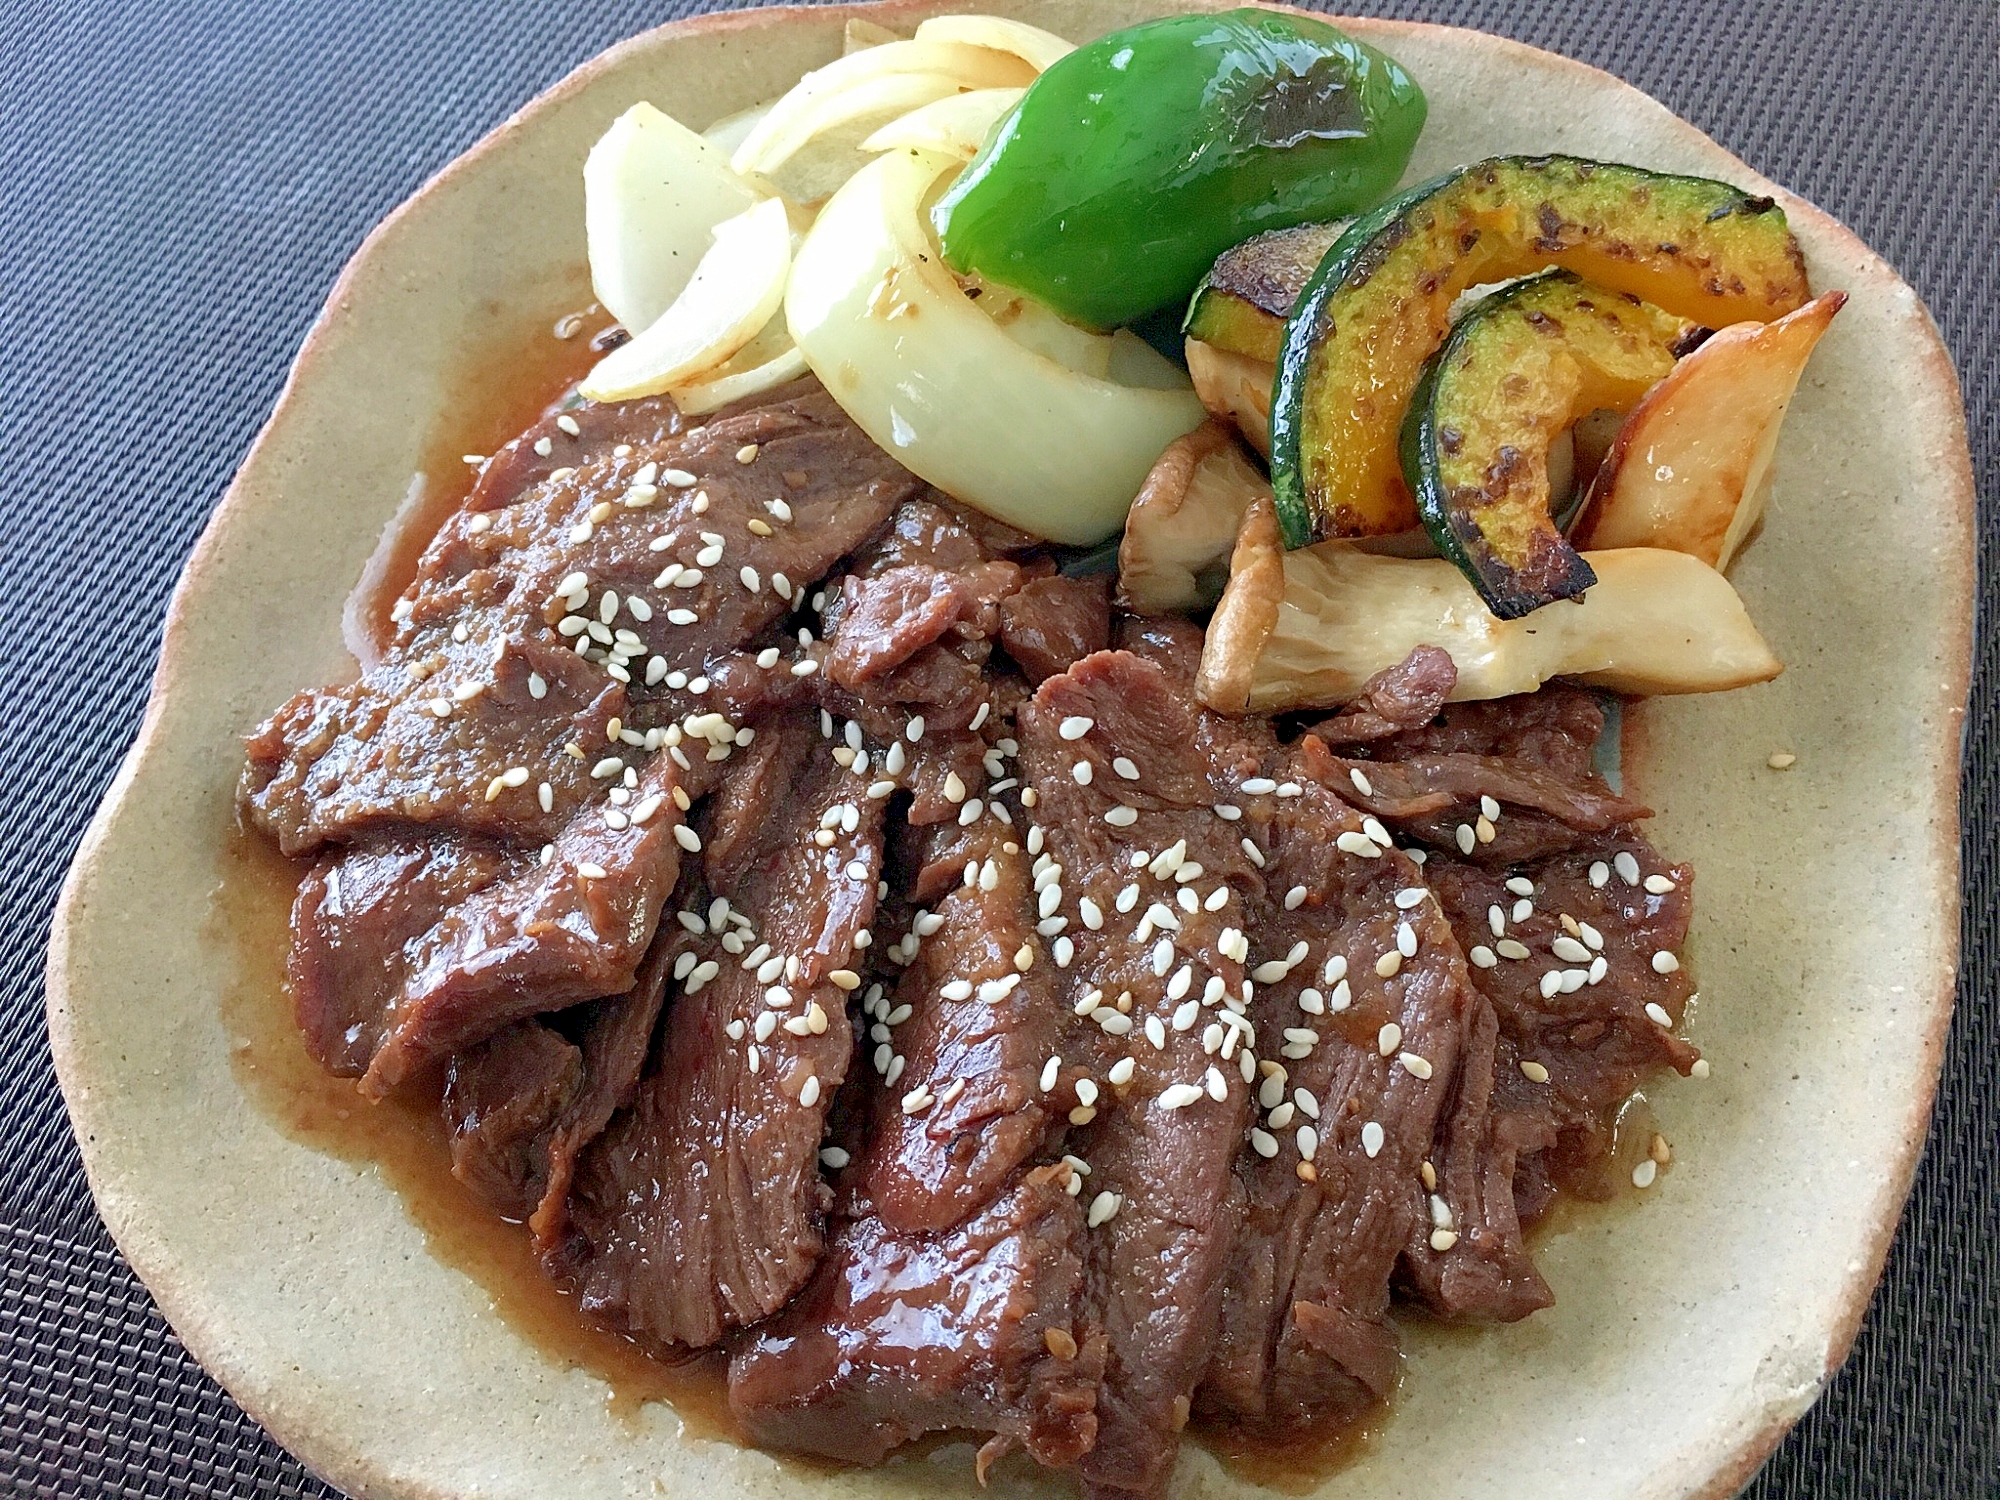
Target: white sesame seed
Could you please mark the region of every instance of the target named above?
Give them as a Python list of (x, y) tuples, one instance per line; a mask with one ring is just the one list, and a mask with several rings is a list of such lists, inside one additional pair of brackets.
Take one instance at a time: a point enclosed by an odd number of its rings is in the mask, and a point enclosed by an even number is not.
[(1650, 963), (1654, 972), (1664, 975), (1673, 973), (1679, 970), (1680, 964), (1676, 955), (1669, 951), (1662, 950), (1653, 954)]
[(1241, 847), (1244, 853), (1257, 868), (1261, 869), (1265, 867), (1265, 856), (1259, 847), (1249, 838), (1245, 837), (1241, 842)]
[(676, 824), (673, 833), (674, 838), (681, 848), (691, 853), (700, 851), (702, 844), (698, 834), (685, 824)]
[(1137, 811), (1131, 807), (1119, 805), (1107, 809), (1104, 814), (1104, 821), (1111, 826), (1121, 828), (1132, 826), (1137, 820)]
[(1062, 719), (1058, 727), (1059, 737), (1066, 741), (1076, 741), (1087, 735), (1094, 726), (1094, 721), (1088, 717), (1079, 715), (1071, 715)]
[(1346, 830), (1338, 835), (1335, 842), (1338, 849), (1342, 852), (1361, 857), (1370, 858), (1380, 857), (1380, 847), (1372, 840), (1362, 834)]
[(1480, 800), (1480, 805), (1482, 816), (1489, 820), (1496, 821), (1501, 817), (1501, 806), (1498, 801), (1489, 795), (1481, 795)]
[(1182, 1082), (1170, 1085), (1160, 1093), (1155, 1102), (1161, 1110), (1177, 1110), (1195, 1102), (1203, 1096), (1203, 1089), (1196, 1085)]
[(1365, 1155), (1371, 1159), (1379, 1155), (1385, 1143), (1385, 1133), (1383, 1127), (1377, 1122), (1372, 1120), (1364, 1123), (1361, 1132), (1361, 1139)]
[(1551, 945), (1551, 951), (1556, 957), (1572, 963), (1584, 963), (1589, 961), (1590, 952), (1583, 944), (1563, 934), (1555, 938)]
[(1115, 1217), (1122, 1205), (1122, 1198), (1118, 1194), (1108, 1191), (1101, 1191), (1093, 1199), (1087, 1214), (1087, 1226), (1093, 1228), (1098, 1227)]
[(1465, 824), (1459, 824), (1455, 832), (1455, 841), (1461, 853), (1468, 856), (1473, 853), (1477, 841), (1475, 831), (1472, 826)]
[(1632, 1171), (1632, 1181), (1635, 1187), (1641, 1189), (1649, 1188), (1656, 1181), (1658, 1169), (1657, 1163), (1649, 1156), (1640, 1162)]
[(1550, 970), (1542, 975), (1539, 984), (1539, 992), (1544, 999), (1551, 999), (1561, 992), (1562, 984), (1562, 973), (1557, 970)]
[(1319, 1141), (1318, 1132), (1313, 1126), (1300, 1126), (1294, 1139), (1301, 1159), (1310, 1162), (1316, 1157)]
[(1078, 784), (1087, 786), (1091, 783), (1093, 769), (1090, 762), (1081, 760), (1074, 763), (1072, 767), (1072, 777)]
[(1404, 1052), (1399, 1055), (1398, 1060), (1401, 1066), (1413, 1076), (1421, 1080), (1429, 1080), (1433, 1075), (1433, 1065), (1425, 1058), (1415, 1053)]
[(1614, 858), (1613, 867), (1620, 878), (1628, 885), (1637, 885), (1641, 878), (1639, 865), (1635, 856), (1630, 851), (1621, 851)]
[(1377, 1044), (1379, 1055), (1386, 1058), (1394, 1054), (1400, 1046), (1402, 1038), (1402, 1028), (1396, 1023), (1390, 1022), (1383, 1025), (1378, 1032)]
[(1296, 910), (1305, 902), (1308, 893), (1304, 885), (1297, 885), (1288, 890), (1284, 898), (1284, 908), (1288, 911)]
[(1374, 796), (1374, 790), (1368, 777), (1358, 767), (1349, 769), (1350, 779), (1355, 788), (1365, 797), (1370, 797)]
[(1645, 1006), (1645, 1013), (1655, 1024), (1664, 1029), (1671, 1029), (1673, 1024), (1671, 1016), (1664, 1008), (1656, 1002), (1648, 1002)]
[(1418, 946), (1418, 941), (1413, 927), (1407, 920), (1398, 924), (1396, 940), (1398, 954), (1405, 958), (1415, 957)]
[(1515, 939), (1508, 938), (1501, 940), (1494, 945), (1495, 950), (1501, 958), (1513, 960), (1523, 960), (1530, 956), (1528, 949)]
[(1214, 1101), (1223, 1102), (1227, 1099), (1228, 1089), (1226, 1080), (1219, 1070), (1211, 1065), (1206, 1072), (1204, 1081), (1207, 1094)]

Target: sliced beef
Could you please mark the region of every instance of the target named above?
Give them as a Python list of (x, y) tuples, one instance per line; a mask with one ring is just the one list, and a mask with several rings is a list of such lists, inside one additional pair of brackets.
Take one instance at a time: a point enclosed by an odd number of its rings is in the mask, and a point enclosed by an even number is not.
[(1110, 646), (1110, 574), (1075, 579), (1057, 574), (1031, 580), (1001, 601), (1000, 641), (1005, 651), (1035, 685)]
[[(974, 863), (991, 877), (961, 880), (938, 902), (915, 954), (883, 1008), (884, 1021), (904, 1011), (893, 1028), (881, 1021), (875, 1059), (883, 1073), (901, 1056), (896, 1083), (879, 1093), (865, 1170), (867, 1193), (884, 1228), (900, 1232), (945, 1230), (988, 1203), (1019, 1166), (1040, 1148), (1051, 1127), (1052, 1111), (1038, 1080), (1045, 1061), (1058, 1049), (1063, 1001), (1059, 974), (1036, 930), (1036, 896), (1027, 858), (1008, 829), (988, 819), (973, 837), (950, 838), (946, 863)], [(1023, 952), (1031, 959), (1026, 972), (1018, 966)]]
[[(1644, 806), (1616, 795), (1594, 768), (1594, 748), (1603, 728), (1603, 714), (1595, 698), (1582, 690), (1557, 687), (1516, 698), (1448, 706), (1426, 725), (1376, 737), (1371, 743), (1345, 745), (1355, 758), (1346, 768), (1350, 798), (1413, 841), (1496, 869), (1557, 854), (1650, 813)], [(1344, 717), (1321, 726), (1330, 734), (1341, 731)]]
[(543, 1198), (549, 1179), (548, 1147), (557, 1122), (584, 1087), (583, 1051), (554, 1028), (530, 1019), (503, 1030), (477, 1046), (455, 1055), (448, 1066), (443, 1106), (451, 1134), (452, 1173), (505, 1217), (526, 1218)]
[(443, 914), (429, 931), (410, 945), (407, 975), (361, 1084), (364, 1094), (378, 1099), (447, 1054), (480, 1041), (513, 1021), (630, 989), (657, 927), (661, 906), (679, 876), (681, 815), (673, 799), (679, 772), (669, 757), (659, 755), (636, 782), (625, 810), (612, 805), (579, 813), (546, 855), (521, 875), (481, 890)]
[(1033, 813), (1065, 929), (1051, 941), (1052, 957), (1076, 996), (1058, 1070), (1074, 1109), (1066, 1150), (1088, 1170), (1079, 1194), (1099, 1222), (1088, 1237), (1089, 1309), (1108, 1341), (1096, 1443), (1079, 1464), (1087, 1495), (1157, 1495), (1170, 1476), (1195, 1386), (1212, 1351), (1243, 1201), (1232, 1171), (1252, 1105), (1240, 1057), (1244, 973), (1230, 930), (1243, 924), (1242, 893), (1257, 887), (1258, 873), (1233, 824), (1216, 813), (1259, 768), (1259, 732), (1200, 712), (1188, 681), (1130, 653), (1102, 653), (1047, 681), (1020, 711), (1020, 772), (1038, 795)]
[(1427, 1221), (1420, 1171), (1459, 1062), (1464, 1030), (1479, 1002), (1453, 931), (1424, 889), (1422, 871), (1341, 795), (1347, 779), (1321, 742), (1310, 736), (1269, 764), (1262, 795), (1247, 797), (1240, 827), (1264, 849), (1263, 887), (1249, 906), (1257, 991), (1251, 1014), (1268, 1055), (1259, 1064), (1260, 1119), (1238, 1168), (1249, 1210), (1231, 1274), (1221, 1335), (1198, 1398), (1206, 1418), (1291, 1437), (1323, 1421), (1355, 1418), (1388, 1396), (1400, 1370), (1397, 1333), (1388, 1318), (1390, 1277), (1407, 1243)]
[(571, 1235), (555, 1263), (589, 1313), (656, 1346), (704, 1346), (775, 1311), (803, 1285), (823, 1249), (826, 1192), (817, 1161), (828, 1111), (853, 1051), (846, 997), (858, 982), (856, 937), (872, 924), (882, 866), (882, 801), (865, 797), (865, 784), (834, 762), (809, 719), (796, 714), (759, 731), (780, 749), (744, 765), (771, 797), (755, 840), (706, 868), (703, 889), (689, 891), (674, 920), (706, 931), (673, 965), (682, 991), (669, 1002), (659, 1070), (642, 1081), (633, 1104), (579, 1159), (570, 1198)]
[(594, 450), (578, 467), (556, 469), (514, 496), (484, 495), (488, 509), (461, 511), (438, 532), (397, 610), (398, 633), (383, 661), (350, 686), (299, 695), (253, 737), (241, 794), (250, 816), (293, 855), (385, 823), (463, 829), (546, 843), (594, 790), (588, 767), (566, 748), (605, 745), (611, 720), (634, 716), (627, 697), (666, 699), (665, 719), (708, 709), (686, 686), (710, 660), (736, 651), (792, 610), (802, 588), (868, 537), (921, 484), (873, 445), (818, 387), (795, 387), (775, 400), (627, 452)]
[(1425, 728), (1439, 714), (1456, 683), (1456, 667), (1449, 654), (1437, 646), (1417, 646), (1405, 660), (1374, 675), (1363, 686), (1361, 694), (1338, 715), (1316, 727), (1315, 733), (1327, 744), (1345, 746), (1362, 744)]
[(981, 1452), (981, 1474), (991, 1457), (1016, 1442), (1045, 1466), (1072, 1465), (1091, 1449), (1097, 1433), (1095, 1408), (1104, 1355), (1104, 1340), (1077, 1322), (1085, 1307), (1084, 1210), (1063, 1188), (1070, 1170), (1057, 1163), (1021, 1173), (981, 1211), (941, 1234), (898, 1232), (860, 1206), (807, 1290), (755, 1334), (730, 1365), (730, 1402), (749, 1435), (760, 1444), (860, 1463), (877, 1462), (896, 1446), (926, 1432), (959, 1428), (995, 1434)]
[(433, 840), (391, 837), (324, 854), (303, 876), (294, 904), (288, 970), (297, 1015), (309, 1052), (329, 1073), (359, 1077), (382, 1043), (386, 1019), (403, 992), (420, 940), (436, 922), (439, 912), (499, 881), (524, 861), (501, 846), (485, 840), (452, 837)]
[(593, 1002), (562, 1018), (578, 1040), (536, 1020), (521, 1021), (472, 1048), (455, 1054), (449, 1063), (443, 1105), (450, 1132), (454, 1174), (508, 1216), (528, 1219), (541, 1249), (553, 1248), (566, 1225), (568, 1189), (577, 1156), (631, 1100), (651, 1046), (672, 962), (686, 944), (678, 927), (650, 950), (632, 991)]

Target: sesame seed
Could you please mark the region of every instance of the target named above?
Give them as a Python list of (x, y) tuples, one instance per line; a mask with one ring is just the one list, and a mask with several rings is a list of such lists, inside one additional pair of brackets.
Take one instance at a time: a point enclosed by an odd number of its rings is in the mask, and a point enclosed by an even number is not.
[(1552, 999), (1562, 990), (1562, 973), (1557, 970), (1550, 970), (1542, 975), (1539, 984), (1539, 992), (1544, 999)]
[(1315, 1158), (1319, 1142), (1318, 1132), (1313, 1126), (1299, 1126), (1295, 1139), (1298, 1151), (1302, 1160), (1310, 1162)]
[(817, 1104), (820, 1096), (820, 1083), (816, 1074), (809, 1074), (801, 1088), (798, 1099), (801, 1106), (809, 1108)]
[(1242, 816), (1241, 808), (1233, 804), (1214, 804), (1213, 810), (1218, 817), (1225, 821), (1238, 821)]
[(1092, 779), (1093, 769), (1090, 762), (1081, 760), (1074, 763), (1072, 770), (1073, 779), (1080, 785), (1088, 786)]
[(1137, 813), (1135, 809), (1122, 805), (1108, 808), (1104, 814), (1104, 821), (1111, 826), (1121, 828), (1132, 826), (1137, 820)]
[(1061, 1064), (1060, 1056), (1051, 1056), (1043, 1066), (1039, 1079), (1039, 1085), (1042, 1092), (1046, 1093), (1053, 1090), (1058, 1080)]
[(1348, 831), (1339, 834), (1336, 839), (1336, 847), (1342, 852), (1361, 857), (1375, 858), (1380, 856), (1381, 849), (1374, 841), (1359, 833)]
[(691, 853), (700, 851), (702, 844), (698, 834), (685, 824), (676, 824), (673, 833), (676, 842), (683, 849)]
[(556, 418), (556, 426), (566, 434), (574, 437), (580, 435), (580, 428), (574, 417), (564, 412)]
[(1350, 779), (1355, 788), (1363, 797), (1371, 797), (1375, 794), (1372, 784), (1367, 776), (1358, 768), (1350, 768), (1349, 774)]
[(825, 1166), (834, 1170), (840, 1170), (849, 1165), (851, 1159), (849, 1151), (839, 1147), (826, 1147), (819, 1152), (819, 1160)]
[(1262, 852), (1250, 838), (1246, 837), (1241, 842), (1241, 847), (1244, 853), (1257, 868), (1261, 869), (1265, 867), (1265, 858)]
[(1408, 1052), (1400, 1053), (1398, 1060), (1402, 1067), (1413, 1076), (1421, 1080), (1429, 1080), (1433, 1075), (1433, 1068), (1431, 1063), (1420, 1055)]
[(1415, 957), (1418, 945), (1418, 941), (1413, 927), (1407, 920), (1398, 924), (1396, 940), (1398, 954), (1405, 958)]
[(1103, 1191), (1098, 1193), (1091, 1203), (1087, 1216), (1087, 1226), (1093, 1228), (1098, 1227), (1112, 1219), (1118, 1212), (1122, 1204), (1122, 1199), (1118, 1194), (1108, 1191)]
[(1556, 957), (1572, 963), (1583, 963), (1589, 960), (1590, 952), (1583, 944), (1567, 936), (1559, 936), (1551, 943), (1551, 951)]
[(1471, 825), (1459, 824), (1455, 832), (1455, 841), (1462, 854), (1469, 855), (1473, 853), (1477, 840), (1475, 830)]
[(678, 626), (685, 626), (695, 624), (698, 618), (697, 614), (692, 610), (684, 608), (676, 608), (668, 610), (666, 617), (669, 623)]
[(1155, 1102), (1161, 1110), (1177, 1110), (1195, 1102), (1202, 1097), (1203, 1091), (1199, 1086), (1183, 1082), (1170, 1085), (1160, 1093)]
[(1525, 946), (1516, 940), (1509, 938), (1501, 940), (1494, 945), (1495, 950), (1501, 958), (1513, 960), (1523, 960), (1530, 956), (1529, 951)]
[(1390, 1022), (1383, 1025), (1378, 1032), (1377, 1044), (1379, 1055), (1386, 1058), (1394, 1054), (1399, 1047), (1402, 1039), (1402, 1030), (1398, 1024)]
[(1796, 764), (1797, 759), (1796, 755), (1788, 752), (1775, 752), (1768, 757), (1767, 764), (1773, 770), (1786, 770)]
[(1677, 889), (1677, 883), (1667, 876), (1655, 874), (1646, 877), (1642, 886), (1648, 894), (1661, 895), (1671, 893)]
[(1400, 972), (1404, 957), (1399, 950), (1390, 950), (1379, 957), (1374, 967), (1376, 975), (1383, 978), (1391, 978)]
[(1364, 1152), (1368, 1158), (1372, 1159), (1378, 1156), (1385, 1143), (1385, 1133), (1383, 1127), (1377, 1122), (1372, 1120), (1364, 1123), (1361, 1132), (1361, 1140)]
[[(1270, 1108), (1266, 1124), (1273, 1130), (1282, 1129), (1289, 1126), (1297, 1113), (1296, 1106), (1288, 1101), (1282, 1101)], [(1277, 1084), (1282, 1091), (1282, 1080), (1266, 1080)]]
[(914, 1089), (904, 1094), (901, 1099), (901, 1110), (906, 1116), (918, 1114), (929, 1108), (934, 1101), (934, 1097), (926, 1086), (920, 1084)]
[(1635, 856), (1630, 851), (1621, 851), (1614, 858), (1613, 867), (1620, 878), (1628, 885), (1637, 885), (1641, 878), (1639, 865)]
[(1674, 973), (1679, 970), (1680, 964), (1676, 955), (1669, 951), (1662, 950), (1653, 954), (1650, 963), (1654, 972), (1663, 975)]
[(1664, 1029), (1671, 1029), (1673, 1024), (1672, 1019), (1668, 1012), (1656, 1002), (1648, 1002), (1645, 1006), (1645, 1013), (1655, 1024)]
[(1480, 800), (1481, 814), (1488, 820), (1497, 821), (1501, 816), (1501, 807), (1498, 801), (1489, 795), (1481, 795)]
[(1308, 893), (1304, 886), (1299, 885), (1291, 888), (1286, 894), (1284, 900), (1284, 908), (1288, 911), (1297, 910), (1305, 901)]
[(1079, 715), (1071, 715), (1062, 719), (1058, 727), (1059, 737), (1066, 741), (1077, 741), (1087, 735), (1094, 726), (1094, 720), (1088, 717)]
[(1657, 1178), (1658, 1164), (1649, 1156), (1640, 1162), (1632, 1171), (1632, 1182), (1636, 1188), (1645, 1189), (1653, 1185)]
[(791, 675), (798, 677), (810, 676), (819, 670), (819, 662), (816, 658), (806, 657), (792, 664), (790, 671)]
[(544, 436), (534, 441), (533, 450), (538, 456), (545, 457), (550, 456), (553, 450), (553, 444), (550, 438)]

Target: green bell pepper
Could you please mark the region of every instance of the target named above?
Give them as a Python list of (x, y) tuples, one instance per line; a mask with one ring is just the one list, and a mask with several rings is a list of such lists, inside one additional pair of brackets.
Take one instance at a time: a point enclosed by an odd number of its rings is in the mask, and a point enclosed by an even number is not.
[(1354, 214), (1388, 193), (1405, 167), (1426, 116), (1424, 94), (1400, 64), (1319, 20), (1248, 9), (1161, 19), (1116, 32), (1064, 56), (1039, 77), (932, 211), (945, 259), (956, 271), (1026, 292), (1072, 322), (1101, 330), (1187, 299), (1219, 253), (1259, 232)]

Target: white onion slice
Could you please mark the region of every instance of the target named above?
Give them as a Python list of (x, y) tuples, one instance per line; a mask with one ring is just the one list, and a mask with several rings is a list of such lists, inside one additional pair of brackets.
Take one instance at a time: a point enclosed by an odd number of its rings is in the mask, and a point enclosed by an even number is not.
[(1078, 373), (1019, 344), (966, 297), (931, 240), (921, 207), (936, 180), (959, 162), (943, 154), (897, 151), (867, 164), (832, 197), (798, 251), (784, 305), (793, 339), (829, 391), (860, 427), (911, 470), (958, 499), (1021, 529), (1061, 542), (1087, 545), (1115, 532), (1152, 465), (1169, 442), (1203, 422), (1205, 413), (1191, 389), (1138, 388)]
[(725, 152), (654, 107), (644, 102), (632, 106), (607, 129), (590, 151), (584, 167), (586, 244), (593, 285), (598, 301), (634, 335), (648, 327), (672, 304), (689, 282), (716, 225), (751, 208), (762, 196), (729, 167)]
[(1011, 53), (1029, 63), (1039, 73), (1075, 48), (1072, 44), (1050, 32), (1017, 20), (986, 14), (937, 16), (923, 22), (916, 28), (915, 39), (921, 41), (959, 42)]
[(1102, 378), (1111, 378), (1115, 338), (1068, 323), (1043, 303), (1001, 286), (982, 287), (974, 305), (1005, 332), (1013, 341), (1077, 373)]
[(757, 336), (723, 364), (703, 373), (695, 383), (673, 389), (670, 393), (677, 407), (686, 415), (700, 415), (769, 390), (806, 374), (809, 369), (803, 356), (792, 341), (781, 309)]
[(900, 86), (886, 84), (886, 79), (912, 75), (947, 81), (955, 90), (1024, 86), (1033, 79), (1034, 69), (1015, 55), (961, 43), (909, 41), (889, 43), (854, 52), (805, 75), (751, 130), (733, 154), (731, 165), (740, 174), (770, 176), (815, 136), (874, 113), (900, 113), (945, 96), (941, 84)]
[(728, 156), (732, 155), (749, 133), (770, 111), (773, 101), (766, 101), (718, 120), (701, 133), (704, 139)]
[(601, 360), (581, 384), (581, 393), (590, 400), (609, 401), (659, 394), (725, 362), (751, 340), (781, 306), (792, 259), (792, 233), (785, 204), (779, 199), (767, 199), (715, 227), (712, 242), (680, 297), (653, 324)]
[(941, 152), (969, 162), (976, 156), (996, 123), (1023, 96), (1024, 88), (979, 89), (943, 97), (892, 120), (861, 141), (861, 151), (875, 153), (902, 148)]

